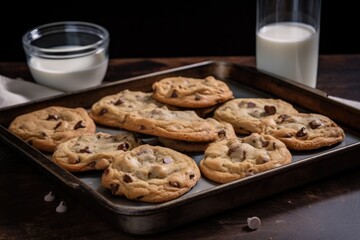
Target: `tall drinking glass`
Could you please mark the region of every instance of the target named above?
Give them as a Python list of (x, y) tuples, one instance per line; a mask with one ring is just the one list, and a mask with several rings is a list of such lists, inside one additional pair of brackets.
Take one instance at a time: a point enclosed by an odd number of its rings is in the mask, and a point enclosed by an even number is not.
[(302, 83), (311, 87), (316, 87), (317, 72), (318, 66), (319, 44), (320, 18), (321, 0), (257, 0), (256, 44), (256, 60), (257, 68), (262, 71)]

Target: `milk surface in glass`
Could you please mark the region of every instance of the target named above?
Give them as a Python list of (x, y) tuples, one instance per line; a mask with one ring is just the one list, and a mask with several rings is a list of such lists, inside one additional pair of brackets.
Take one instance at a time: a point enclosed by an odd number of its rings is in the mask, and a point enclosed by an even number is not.
[[(94, 86), (99, 85), (104, 77), (108, 66), (108, 59), (104, 50), (92, 54), (75, 58), (61, 59), (42, 58), (34, 56), (29, 60), (29, 67), (32, 74), (38, 83), (50, 86), (65, 91), (71, 91)], [(65, 47), (57, 47), (56, 49), (74, 48), (77, 46), (67, 46)]]
[(319, 33), (311, 26), (306, 24), (294, 22), (278, 22), (276, 23), (266, 25), (259, 29), (256, 35), (256, 54), (257, 68), (286, 78), (300, 82), (312, 87), (316, 86), (319, 40)]

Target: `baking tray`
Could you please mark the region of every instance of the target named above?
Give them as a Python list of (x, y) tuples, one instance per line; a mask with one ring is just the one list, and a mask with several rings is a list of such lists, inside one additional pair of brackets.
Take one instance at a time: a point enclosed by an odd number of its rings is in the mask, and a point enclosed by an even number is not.
[[(156, 233), (166, 230), (233, 208), (330, 175), (355, 166), (360, 165), (358, 158), (360, 151), (360, 111), (356, 109), (328, 98), (324, 92), (301, 85), (291, 81), (270, 76), (253, 68), (225, 62), (208, 61), (182, 67), (126, 79), (72, 93), (66, 94), (12, 107), (5, 108), (0, 110), (0, 139), (18, 151), (45, 173), (115, 226), (129, 233), (141, 235)], [(211, 75), (225, 81), (234, 92), (235, 97), (265, 97), (280, 98), (291, 103), (299, 110), (305, 112), (315, 112), (328, 116), (344, 128), (346, 136), (343, 142), (334, 146), (310, 151), (292, 151), (293, 158), (290, 164), (226, 184), (217, 184), (202, 177), (194, 188), (179, 198), (165, 203), (145, 203), (127, 200), (123, 197), (115, 196), (101, 186), (100, 181), (101, 172), (77, 173), (70, 173), (49, 160), (49, 156), (35, 149), (9, 132), (7, 128), (12, 120), (19, 115), (49, 106), (56, 105), (68, 107), (83, 107), (89, 109), (91, 105), (106, 95), (114, 94), (125, 89), (145, 91), (151, 91), (151, 85), (156, 81), (169, 76), (182, 76), (202, 78)], [(116, 133), (122, 130), (112, 128), (98, 127), (98, 131)], [(198, 163), (203, 154), (189, 154)], [(147, 138), (150, 143), (156, 144), (155, 139)]]

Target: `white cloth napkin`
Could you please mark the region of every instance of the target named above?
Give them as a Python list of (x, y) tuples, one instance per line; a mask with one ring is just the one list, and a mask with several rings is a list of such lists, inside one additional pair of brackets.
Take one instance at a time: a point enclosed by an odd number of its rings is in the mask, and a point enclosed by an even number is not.
[(62, 94), (63, 92), (40, 85), (32, 82), (26, 81), (20, 78), (13, 79), (0, 75), (0, 108), (2, 108), (27, 102), (52, 96)]

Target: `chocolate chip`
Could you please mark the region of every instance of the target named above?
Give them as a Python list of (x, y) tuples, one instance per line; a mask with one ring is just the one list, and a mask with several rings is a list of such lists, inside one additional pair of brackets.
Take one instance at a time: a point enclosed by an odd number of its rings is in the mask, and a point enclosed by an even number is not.
[(239, 145), (235, 146), (236, 147), (231, 146), (228, 150), (228, 151), (227, 155), (230, 156), (231, 156), (231, 154), (238, 150), (240, 147)]
[(245, 175), (247, 176), (251, 176), (255, 175), (255, 174), (252, 169), (249, 169), (246, 173)]
[(130, 146), (128, 142), (122, 142), (124, 143), (120, 143), (117, 149), (117, 150), (121, 150), (126, 151), (128, 150)]
[(170, 157), (166, 157), (163, 159), (163, 163), (168, 164), (172, 163), (173, 161), (174, 160)]
[(307, 131), (306, 131), (305, 127), (302, 127), (296, 134), (297, 137), (303, 137), (307, 135)]
[(114, 101), (114, 105), (117, 106), (121, 105), (123, 102), (124, 104), (123, 100), (119, 99), (115, 102)]
[(77, 164), (81, 162), (80, 158), (78, 158), (75, 160), (75, 164)]
[(170, 181), (169, 184), (173, 187), (179, 188), (180, 186), (181, 185), (177, 182), (174, 182)]
[(201, 95), (197, 94), (195, 94), (195, 100), (197, 101), (201, 99)]
[(226, 132), (223, 128), (223, 130), (221, 130), (218, 132), (218, 136), (221, 140), (222, 139), (226, 138)]
[(246, 151), (243, 151), (243, 155), (242, 160), (243, 162), (245, 160), (247, 155)]
[(285, 122), (289, 117), (290, 119), (290, 116), (286, 114), (282, 114), (280, 115), (279, 115), (278, 119), (276, 121), (277, 123), (281, 123)]
[(58, 117), (60, 116), (56, 115), (49, 114), (47, 119), (45, 120), (57, 120), (60, 118)]
[(140, 130), (145, 130), (147, 128), (143, 125), (141, 125), (140, 128)]
[(80, 153), (92, 153), (92, 152), (89, 148), (89, 146), (87, 146), (84, 148), (79, 150)]
[(94, 162), (90, 162), (87, 166), (91, 168), (95, 168), (96, 162), (97, 161), (92, 161)]
[(318, 119), (315, 119), (311, 121), (310, 120), (309, 124), (312, 129), (315, 129), (323, 125), (322, 121)]
[(126, 173), (123, 177), (123, 181), (126, 183), (131, 183), (132, 182), (132, 178), (128, 175)]
[(287, 138), (291, 138), (292, 136), (292, 134), (291, 133), (287, 133), (282, 137)]
[(260, 139), (262, 146), (263, 148), (264, 146), (264, 148), (268, 146), (270, 142), (268, 141), (264, 141)]
[(176, 90), (174, 90), (171, 95), (171, 98), (176, 98), (177, 96)]
[(55, 130), (61, 126), (62, 122), (58, 122), (56, 126), (54, 127), (54, 131)]
[(255, 108), (256, 106), (257, 105), (253, 102), (248, 102), (247, 104), (247, 108)]
[(108, 175), (109, 171), (108, 167), (107, 170), (106, 168), (103, 172), (103, 175)]
[(264, 108), (265, 112), (269, 115), (273, 115), (276, 114), (276, 108), (275, 106), (265, 105)]
[(99, 112), (98, 115), (101, 116), (109, 112), (108, 111), (106, 108), (102, 108)]
[(74, 127), (75, 130), (81, 128), (85, 128), (85, 125), (84, 125), (82, 120), (79, 121), (79, 123), (78, 121)]
[(118, 192), (119, 184), (112, 183), (111, 185), (110, 183), (110, 188), (113, 195), (116, 195), (117, 190)]
[(195, 176), (194, 172), (193, 174), (192, 172), (189, 176), (190, 180), (192, 180)]

